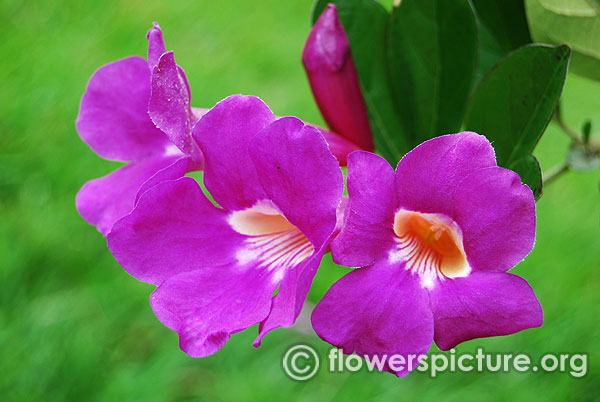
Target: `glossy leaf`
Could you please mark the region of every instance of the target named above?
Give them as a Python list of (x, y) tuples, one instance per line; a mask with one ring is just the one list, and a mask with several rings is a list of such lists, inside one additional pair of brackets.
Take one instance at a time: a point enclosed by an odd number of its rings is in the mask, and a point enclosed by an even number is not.
[(402, 155), (410, 150), (412, 141), (408, 139), (407, 132), (401, 124), (394, 107), (387, 67), (386, 42), (386, 30), (389, 13), (377, 2), (373, 0), (318, 0), (313, 9), (312, 22), (316, 21), (329, 2), (336, 5), (339, 17), (349, 40), (353, 59), (357, 72), (368, 113), (376, 150), (392, 163), (396, 163)]
[(519, 159), (512, 163), (508, 168), (516, 172), (521, 178), (522, 183), (528, 185), (531, 189), (536, 200), (540, 198), (542, 194), (543, 184), (541, 167), (537, 159), (532, 155), (528, 155)]
[(493, 143), (499, 165), (506, 167), (531, 153), (545, 129), (559, 100), (566, 76), (570, 53), (570, 49), (566, 46), (528, 45), (517, 50), (510, 54), (485, 76), (473, 95), (465, 123), (465, 128), (484, 135)]
[(463, 119), (474, 78), (475, 68), (477, 61), (477, 26), (474, 14), (468, 0), (404, 0), (399, 7), (394, 7), (391, 14), (388, 30), (388, 44), (389, 68), (393, 91), (398, 113), (404, 126), (416, 136), (414, 145), (434, 137), (459, 131)]
[[(573, 52), (570, 69), (574, 73), (600, 81), (600, 17), (592, 7), (584, 0), (577, 1), (565, 0), (558, 1), (542, 0), (525, 0), (526, 12), (532, 36), (537, 42), (553, 44), (567, 44), (572, 48)], [(571, 8), (566, 7), (570, 4)]]
[(527, 22), (523, 0), (471, 0), (475, 9), (478, 22), (479, 32), (479, 51), (480, 55), (477, 71), (478, 80), (503, 57), (511, 51), (532, 42), (531, 39)]

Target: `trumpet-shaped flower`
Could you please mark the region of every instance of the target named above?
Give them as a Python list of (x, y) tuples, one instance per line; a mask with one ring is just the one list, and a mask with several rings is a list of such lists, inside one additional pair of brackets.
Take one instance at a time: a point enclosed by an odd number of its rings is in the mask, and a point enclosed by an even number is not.
[(363, 150), (373, 151), (373, 141), (365, 104), (351, 53), (349, 42), (343, 27), (338, 17), (335, 5), (329, 4), (323, 12), (308, 36), (303, 52), (302, 59), (315, 100), (328, 126), (335, 132)]
[(91, 78), (82, 99), (76, 125), (81, 139), (100, 156), (106, 159), (127, 162), (127, 165), (104, 177), (87, 182), (78, 193), (76, 200), (77, 209), (83, 218), (105, 235), (110, 231), (114, 222), (131, 211), (138, 194), (160, 181), (180, 177), (188, 171), (201, 169), (203, 162), (201, 153), (191, 138), (191, 129), (205, 110), (190, 108), (190, 90), (184, 73), (175, 63), (172, 52), (166, 53), (161, 30), (156, 22), (147, 35), (149, 43), (147, 61), (140, 57), (129, 57), (109, 64), (98, 69)]
[(182, 350), (194, 357), (206, 356), (219, 350), (231, 335), (260, 322), (259, 335), (255, 342), (257, 347), (265, 334), (275, 328), (292, 325), (299, 313), (317, 268), (335, 230), (336, 213), (343, 191), (343, 176), (320, 131), (292, 117), (276, 119), (264, 103), (255, 97), (233, 96), (220, 102), (204, 116), (194, 128), (193, 135), (205, 157), (204, 184), (219, 207), (213, 205), (193, 179), (186, 177), (160, 183), (144, 192), (132, 212), (115, 224), (108, 238), (109, 248), (120, 263), (130, 274), (142, 281), (159, 285), (151, 297), (151, 305), (156, 315), (165, 325), (178, 333)]
[[(184, 71), (175, 63), (173, 52), (166, 52), (162, 32), (156, 22), (147, 35), (149, 43), (147, 61), (140, 57), (130, 57), (103, 66), (92, 75), (82, 99), (76, 126), (81, 138), (100, 156), (106, 159), (127, 162), (127, 165), (104, 177), (87, 182), (78, 193), (75, 204), (81, 216), (106, 236), (116, 221), (131, 211), (141, 194), (159, 182), (180, 177), (191, 171), (203, 169), (203, 155), (192, 137), (192, 129), (207, 109), (191, 108), (191, 93)], [(348, 153), (360, 148), (340, 135), (324, 129), (319, 129), (326, 140), (331, 151), (338, 159), (340, 164), (345, 165)]]
[[(313, 327), (321, 338), (349, 353), (355, 352), (362, 356), (403, 355), (408, 362), (411, 355), (427, 354), (433, 340), (441, 350), (449, 350), (461, 342), (476, 338), (511, 334), (529, 328), (540, 326), (543, 320), (542, 308), (525, 279), (506, 272), (522, 260), (532, 249), (535, 236), (535, 204), (533, 194), (514, 172), (497, 167), (493, 147), (483, 136), (468, 132), (431, 139), (408, 153), (399, 163), (395, 172), (385, 160), (371, 153), (360, 151), (349, 154), (347, 179), (349, 202), (341, 232), (331, 244), (334, 261), (340, 265), (359, 267), (336, 282), (316, 307), (312, 316)], [(400, 377), (409, 373), (407, 364), (402, 371), (395, 372)], [(394, 372), (389, 365), (384, 370)]]

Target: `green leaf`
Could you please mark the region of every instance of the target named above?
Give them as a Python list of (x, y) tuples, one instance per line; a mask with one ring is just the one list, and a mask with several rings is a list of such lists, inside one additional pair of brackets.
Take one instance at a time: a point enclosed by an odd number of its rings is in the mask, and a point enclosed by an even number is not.
[(386, 31), (389, 14), (382, 5), (373, 0), (318, 0), (313, 9), (312, 22), (316, 21), (329, 2), (336, 5), (338, 14), (349, 40), (353, 59), (356, 69), (367, 109), (377, 151), (389, 161), (394, 164), (407, 152), (411, 149), (408, 137), (396, 113), (393, 101), (387, 68), (386, 39)]
[(487, 27), (494, 38), (501, 48), (508, 51), (515, 49), (531, 42), (525, 11), (523, 0), (472, 0), (479, 22)]
[(520, 176), (522, 183), (528, 185), (532, 191), (536, 200), (537, 200), (541, 197), (543, 188), (542, 173), (540, 165), (537, 159), (532, 155), (528, 155), (513, 162), (508, 168), (516, 172)]
[(590, 120), (586, 120), (583, 125), (582, 128), (582, 135), (583, 143), (588, 146), (591, 132), (592, 124)]
[(587, 0), (588, 4), (592, 7), (597, 14), (600, 15), (600, 0)]
[(572, 53), (569, 70), (574, 73), (582, 77), (592, 79), (596, 81), (600, 81), (600, 59), (593, 57), (584, 55), (584, 54), (574, 51)]
[(472, 98), (465, 122), (465, 128), (483, 134), (493, 143), (499, 165), (506, 167), (531, 153), (545, 129), (559, 100), (566, 76), (569, 60), (570, 50), (567, 46), (529, 45), (515, 51), (502, 60), (487, 74), (477, 88)]
[(542, 5), (546, 9), (554, 13), (569, 16), (580, 16), (578, 17), (587, 16), (595, 16), (595, 11), (586, 0), (538, 0), (540, 5)]
[(478, 80), (503, 57), (511, 51), (522, 46), (532, 42), (530, 35), (525, 12), (523, 0), (471, 0), (475, 9), (479, 28), (479, 51), (480, 55), (477, 73)]
[(459, 131), (465, 112), (474, 79), (475, 68), (477, 61), (477, 26), (474, 14), (468, 0), (404, 0), (399, 7), (394, 7), (391, 14), (388, 30), (388, 44), (389, 68), (394, 96), (399, 116), (407, 131), (416, 135), (414, 145), (434, 137)]
[(537, 42), (553, 44), (568, 44), (573, 51), (570, 70), (579, 75), (600, 81), (600, 17), (591, 6), (583, 0), (576, 1), (572, 0), (551, 1), (547, 0), (525, 0), (526, 12), (532, 36)]

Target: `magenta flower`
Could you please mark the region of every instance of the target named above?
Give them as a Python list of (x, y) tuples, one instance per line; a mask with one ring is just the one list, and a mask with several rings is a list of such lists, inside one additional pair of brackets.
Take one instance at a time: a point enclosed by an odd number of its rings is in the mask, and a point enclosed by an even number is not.
[[(336, 282), (316, 307), (312, 316), (313, 327), (321, 338), (350, 354), (354, 352), (364, 356), (401, 354), (408, 362), (410, 354), (427, 354), (433, 339), (441, 350), (449, 350), (461, 342), (476, 338), (510, 334), (543, 324), (543, 311), (531, 288), (524, 279), (506, 272), (522, 260), (532, 249), (535, 236), (535, 205), (532, 191), (522, 184), (517, 173), (497, 167), (493, 147), (484, 137), (473, 133), (465, 132), (429, 140), (408, 153), (399, 163), (395, 173), (385, 160), (368, 152), (354, 152), (349, 157), (347, 182), (349, 202), (343, 227), (331, 245), (334, 262), (345, 266), (360, 267)], [(408, 374), (406, 370), (394, 373), (400, 376)], [(386, 371), (394, 372), (388, 365)]]
[[(100, 156), (106, 159), (127, 162), (127, 165), (104, 177), (87, 182), (77, 194), (76, 205), (81, 216), (89, 223), (95, 226), (103, 235), (107, 235), (116, 221), (131, 211), (140, 195), (154, 185), (162, 181), (182, 177), (185, 173), (203, 168), (202, 153), (192, 137), (192, 129), (207, 109), (191, 108), (190, 89), (184, 72), (175, 62), (172, 52), (166, 52), (162, 32), (157, 24), (146, 34), (149, 42), (147, 61), (137, 56), (125, 58), (102, 67), (93, 74), (83, 96), (76, 124), (80, 137)], [(346, 158), (349, 153), (360, 148), (336, 133), (320, 129), (332, 152), (342, 165), (346, 165)]]
[(210, 355), (220, 349), (231, 335), (260, 322), (256, 347), (266, 333), (278, 327), (292, 326), (299, 313), (315, 273), (328, 246), (336, 225), (336, 213), (343, 191), (343, 177), (339, 166), (318, 129), (307, 125), (292, 117), (276, 119), (266, 105), (256, 97), (232, 96), (220, 102), (204, 116), (194, 128), (193, 135), (205, 158), (204, 182), (211, 195), (221, 207), (214, 206), (193, 179), (186, 177), (160, 183), (145, 192), (132, 212), (115, 224), (108, 238), (108, 246), (121, 265), (132, 275), (142, 281), (159, 285), (151, 297), (151, 305), (158, 318), (168, 327), (178, 332), (182, 350), (194, 357)]
[(335, 5), (329, 4), (311, 31), (304, 48), (302, 58), (313, 94), (317, 104), (329, 128), (363, 150), (373, 151), (373, 141), (366, 109), (354, 63), (352, 57), (349, 42), (343, 27), (338, 17)]
[(166, 53), (161, 30), (156, 22), (147, 35), (149, 41), (148, 61), (136, 56), (126, 58), (109, 64), (98, 69), (91, 78), (82, 99), (76, 125), (81, 139), (100, 156), (106, 159), (127, 162), (127, 165), (104, 177), (87, 182), (78, 193), (75, 204), (81, 216), (105, 235), (110, 231), (114, 222), (131, 211), (138, 194), (160, 181), (180, 177), (189, 171), (202, 169), (202, 154), (192, 140), (191, 129), (205, 110), (190, 108), (190, 92), (184, 72), (175, 64), (172, 52)]

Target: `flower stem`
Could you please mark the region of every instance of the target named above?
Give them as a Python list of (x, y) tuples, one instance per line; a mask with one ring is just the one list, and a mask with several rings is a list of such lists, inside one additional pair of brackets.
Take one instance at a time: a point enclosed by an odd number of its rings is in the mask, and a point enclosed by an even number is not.
[(600, 145), (593, 143), (589, 141), (585, 143), (581, 135), (567, 126), (563, 119), (562, 111), (561, 107), (561, 103), (559, 103), (556, 108), (554, 118), (556, 122), (565, 134), (570, 137), (573, 143), (584, 146), (591, 151), (594, 155), (600, 155)]
[[(560, 102), (556, 108), (554, 116), (555, 121), (561, 129), (572, 141), (571, 147), (581, 147), (588, 151), (591, 155), (598, 156), (600, 155), (600, 145), (590, 142), (588, 136), (588, 140), (584, 140), (583, 136), (578, 133), (567, 126), (563, 118), (561, 106)], [(543, 174), (543, 187), (549, 184), (571, 169), (568, 158), (566, 161), (552, 168), (547, 172)]]
[(544, 187), (556, 180), (560, 176), (568, 171), (569, 171), (569, 167), (568, 163), (565, 162), (561, 164), (556, 166), (555, 166), (548, 171), (548, 172), (543, 174), (543, 185)]
[(574, 142), (579, 144), (583, 144), (583, 141), (580, 137), (578, 133), (568, 127), (565, 123), (562, 116), (561, 108), (561, 104), (559, 103), (556, 108), (555, 116), (555, 120), (564, 133), (568, 135), (572, 140)]

